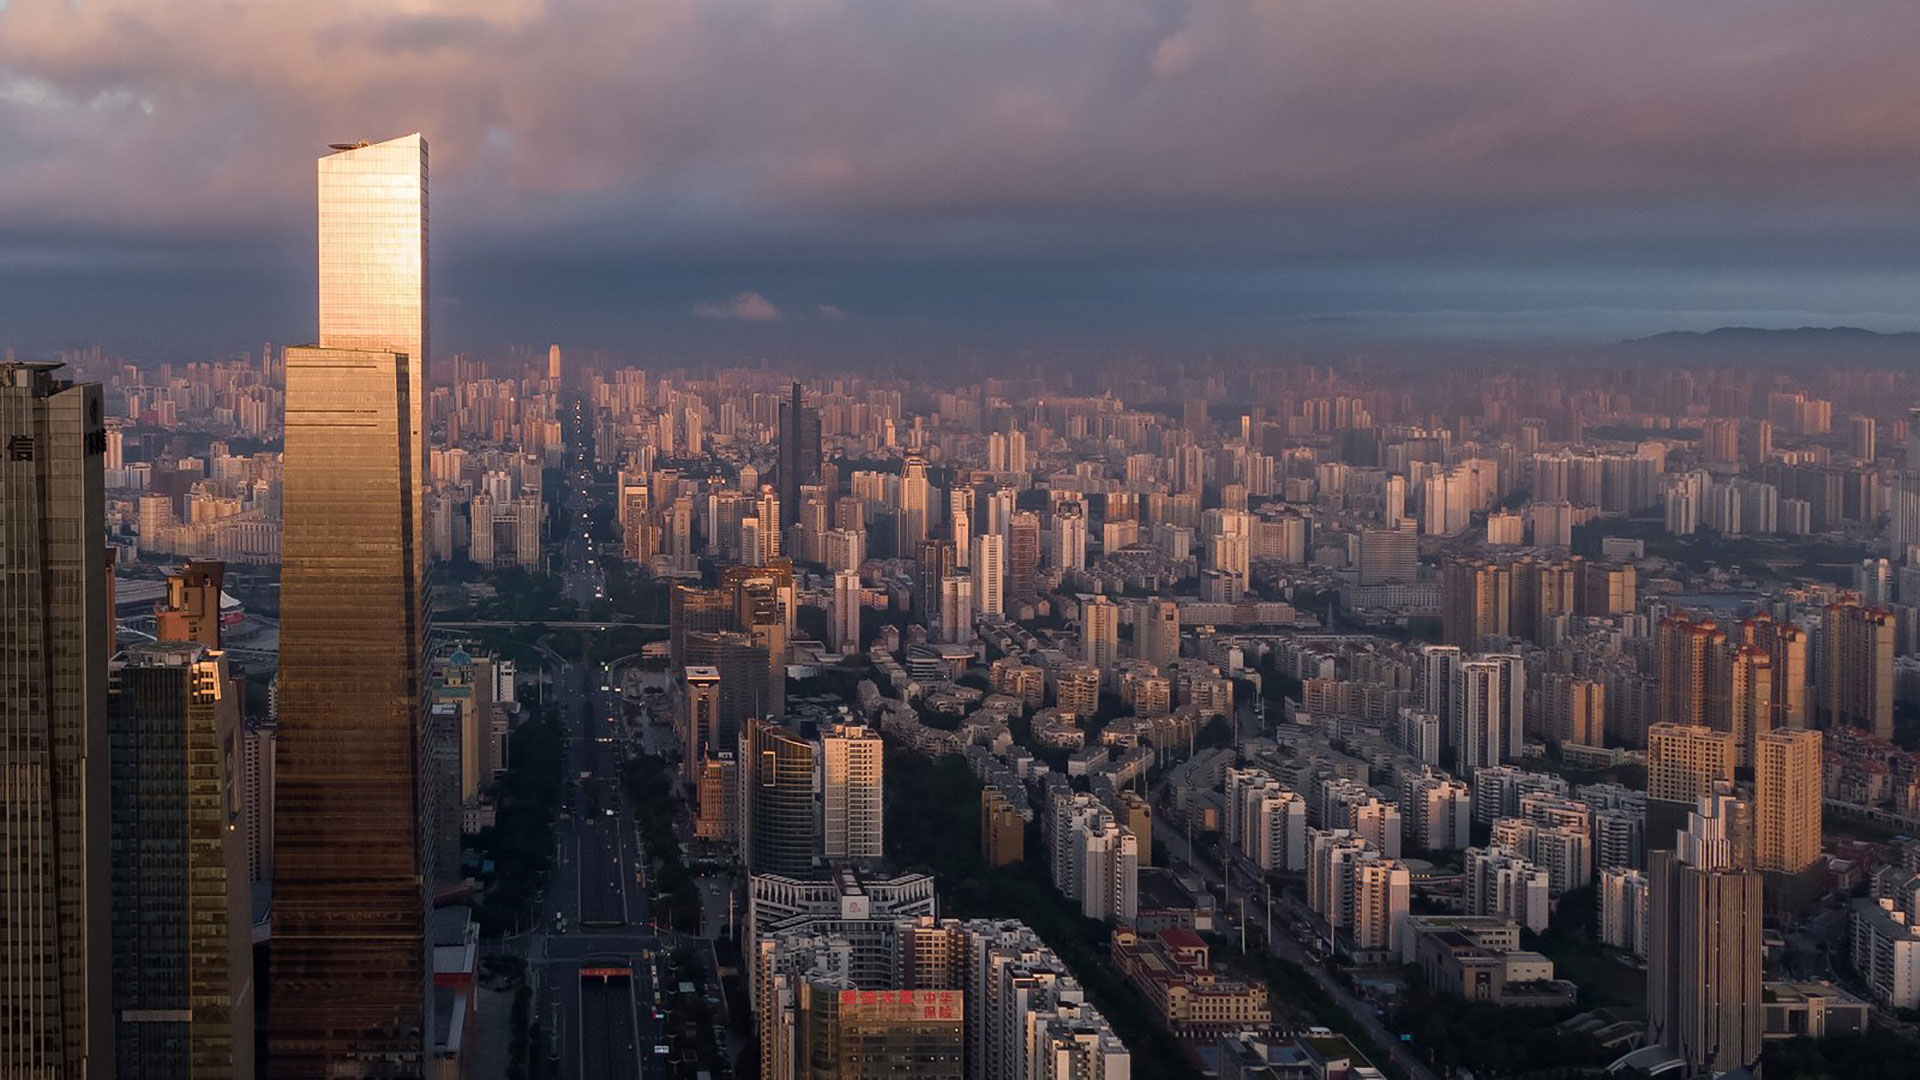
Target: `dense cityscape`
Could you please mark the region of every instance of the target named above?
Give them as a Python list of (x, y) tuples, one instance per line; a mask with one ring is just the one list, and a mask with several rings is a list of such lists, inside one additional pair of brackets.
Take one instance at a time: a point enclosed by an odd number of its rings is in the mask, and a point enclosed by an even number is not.
[[(745, 278), (684, 316), (718, 329), (700, 350), (560, 328), (534, 342), (485, 344), (489, 304), (440, 292), (440, 252), (474, 253), (428, 206), (482, 203), (472, 143), (499, 152), (513, 133), (461, 131), (438, 189), (426, 131), (315, 145), (296, 160), (307, 323), (259, 343), (141, 348), (78, 324), (52, 344), (0, 297), (0, 1078), (262, 1080), (1492, 1080), (1888, 1080), (1920, 1073), (1920, 333), (1842, 327), (1706, 327), (1570, 341), (1428, 339), (980, 346), (930, 338), (837, 351), (806, 335), (862, 319), (836, 302), (767, 297)], [(156, 114), (146, 98), (91, 97), (22, 74), (0, 32), (0, 135), (19, 111)], [(422, 58), (484, 34), (437, 13), (383, 45)], [(862, 168), (823, 151), (788, 181), (852, 185)], [(0, 286), (11, 272), (7, 187), (41, 181), (0, 166)], [(1062, 139), (1044, 103), (1014, 93), (999, 106)], [(1194, 64), (1174, 35), (1150, 56), (1156, 79)], [(53, 16), (0, 1), (1, 29)]]

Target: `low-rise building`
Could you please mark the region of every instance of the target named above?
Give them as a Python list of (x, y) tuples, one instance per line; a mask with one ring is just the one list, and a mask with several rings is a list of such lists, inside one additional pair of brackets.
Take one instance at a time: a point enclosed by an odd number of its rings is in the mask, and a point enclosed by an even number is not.
[(1264, 1028), (1272, 1022), (1264, 984), (1220, 979), (1212, 970), (1207, 942), (1189, 930), (1170, 928), (1143, 935), (1130, 926), (1116, 926), (1109, 951), (1116, 968), (1136, 986), (1170, 1029), (1179, 1037)]

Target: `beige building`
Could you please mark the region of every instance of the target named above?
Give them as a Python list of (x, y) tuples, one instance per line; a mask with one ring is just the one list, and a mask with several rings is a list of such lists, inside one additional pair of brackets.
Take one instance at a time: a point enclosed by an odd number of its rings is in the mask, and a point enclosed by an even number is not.
[(822, 813), (822, 856), (829, 860), (854, 859), (880, 859), (883, 855), (883, 744), (878, 732), (858, 724), (836, 724), (822, 733), (820, 745)]
[(1887, 609), (1865, 607), (1856, 602), (1828, 606), (1826, 613), (1822, 698), (1824, 715), (1828, 723), (1858, 728), (1879, 739), (1892, 738), (1893, 692), (1893, 662), (1897, 621)]
[(1755, 845), (1756, 869), (1796, 874), (1811, 865), (1820, 854), (1823, 803), (1822, 776), (1822, 734), (1812, 730), (1780, 729), (1760, 736), (1755, 747)]

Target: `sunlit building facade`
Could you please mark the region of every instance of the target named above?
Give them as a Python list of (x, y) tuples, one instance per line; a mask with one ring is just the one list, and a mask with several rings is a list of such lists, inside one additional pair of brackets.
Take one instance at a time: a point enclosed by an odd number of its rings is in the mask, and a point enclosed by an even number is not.
[(413, 134), (387, 143), (346, 147), (319, 162), (320, 345), (287, 349), (279, 747), (272, 968), (267, 1068), (274, 1077), (418, 1076), (424, 1066), (427, 987), (419, 761), (425, 759), (422, 687), (424, 537), (422, 391), (427, 352), (427, 147)]

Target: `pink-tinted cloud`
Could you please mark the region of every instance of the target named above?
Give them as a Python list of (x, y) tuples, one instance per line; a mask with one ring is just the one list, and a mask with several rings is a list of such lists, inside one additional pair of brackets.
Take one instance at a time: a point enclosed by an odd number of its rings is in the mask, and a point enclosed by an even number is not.
[(302, 221), (314, 158), (327, 142), (421, 130), (431, 138), (438, 203), (474, 232), (622, 226), (636, 243), (699, 245), (718, 229), (779, 240), (821, 229), (960, 251), (1016, 244), (1100, 245), (1121, 221), (1138, 245), (1176, 250), (1196, 241), (1183, 223), (1201, 213), (1342, 215), (1338, 245), (1392, 243), (1367, 231), (1367, 214), (1493, 214), (1492, 241), (1510, 220), (1653, 210), (1747, 218), (1758, 209), (1911, 218), (1908, 190), (1920, 158), (1920, 23), (1909, 0), (1375, 0), (971, 0), (963, 4), (902, 4), (895, 0), (469, 0), (333, 0), (167, 0), (11, 0), (0, 23), (0, 228), (200, 232)]
[(726, 301), (702, 303), (695, 306), (692, 313), (698, 318), (756, 322), (767, 322), (778, 321), (784, 318), (784, 313), (760, 293), (752, 291), (742, 291)]
[(816, 313), (819, 318), (831, 321), (840, 321), (848, 318), (848, 312), (840, 306), (829, 304), (822, 304), (816, 306)]

